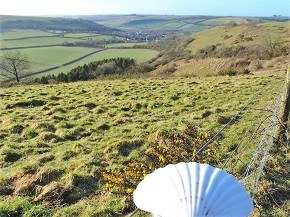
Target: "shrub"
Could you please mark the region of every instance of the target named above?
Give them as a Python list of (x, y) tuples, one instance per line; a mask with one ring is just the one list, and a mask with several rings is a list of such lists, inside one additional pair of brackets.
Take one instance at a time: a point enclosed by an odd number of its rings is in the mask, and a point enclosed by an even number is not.
[(200, 132), (192, 125), (188, 125), (182, 132), (174, 131), (169, 131), (159, 132), (151, 143), (147, 150), (140, 154), (141, 158), (130, 160), (123, 168), (113, 169), (105, 169), (102, 173), (102, 181), (104, 184), (106, 190), (131, 197), (134, 190), (140, 181), (149, 173), (160, 167), (163, 167), (167, 165), (190, 160), (195, 161), (198, 159), (199, 162), (213, 163), (217, 162), (217, 155), (215, 143), (198, 157), (196, 157), (197, 150), (209, 139), (210, 135), (209, 133), (204, 133)]
[(233, 21), (231, 21), (225, 25), (228, 27), (234, 27), (238, 26), (237, 22)]
[(233, 76), (237, 75), (237, 71), (231, 68), (228, 69), (224, 70), (223, 70), (218, 73), (218, 74), (223, 76), (228, 75), (229, 76)]
[(247, 74), (245, 75), (251, 74), (250, 70), (246, 68), (247, 69), (243, 69), (241, 72), (241, 74)]

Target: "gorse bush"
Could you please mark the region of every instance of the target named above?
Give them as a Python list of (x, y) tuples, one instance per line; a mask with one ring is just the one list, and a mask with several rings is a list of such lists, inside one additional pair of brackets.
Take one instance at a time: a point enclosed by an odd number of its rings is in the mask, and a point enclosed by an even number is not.
[(228, 69), (224, 70), (223, 70), (219, 72), (219, 75), (224, 75), (233, 76), (237, 75), (237, 71), (231, 68)]
[(206, 150), (198, 157), (195, 156), (199, 148), (206, 143), (210, 137), (210, 133), (204, 133), (200, 132), (192, 125), (187, 125), (183, 132), (170, 131), (160, 132), (159, 131), (147, 150), (140, 154), (140, 158), (131, 160), (125, 164), (127, 165), (120, 169), (105, 169), (102, 173), (102, 180), (107, 191), (111, 191), (118, 194), (126, 195), (130, 198), (134, 190), (138, 184), (147, 174), (152, 172), (156, 169), (165, 166), (169, 164), (173, 164), (184, 161), (197, 161), (203, 163), (213, 164), (217, 162), (218, 158), (216, 151), (216, 143)]
[(247, 68), (240, 70), (239, 71), (232, 68), (227, 68), (229, 69), (222, 70), (218, 72), (218, 75), (224, 76), (228, 75), (227, 76), (245, 75), (251, 74), (251, 71), (248, 69)]

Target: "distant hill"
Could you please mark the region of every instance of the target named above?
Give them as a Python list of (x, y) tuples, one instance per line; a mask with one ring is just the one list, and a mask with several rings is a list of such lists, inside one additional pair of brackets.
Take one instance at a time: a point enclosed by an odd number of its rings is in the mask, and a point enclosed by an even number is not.
[(117, 31), (116, 28), (107, 27), (101, 24), (96, 23), (85, 19), (60, 18), (35, 17), (28, 17), (8, 16), (1, 16), (0, 26), (1, 25), (3, 29), (30, 29), (51, 30), (71, 32), (98, 32), (102, 33), (106, 32)]
[(290, 20), (289, 17), (276, 16), (270, 17), (245, 17), (223, 16), (203, 16), (199, 15), (187, 16), (161, 15), (145, 15), (133, 14), (131, 15), (101, 15), (79, 16), (72, 16), (72, 18), (82, 18), (90, 20), (97, 23), (116, 28), (126, 30), (166, 31), (191, 32), (197, 32), (206, 29), (213, 28), (213, 27), (226, 25), (230, 22), (235, 22), (238, 24), (259, 23), (272, 21), (281, 22), (285, 22)]

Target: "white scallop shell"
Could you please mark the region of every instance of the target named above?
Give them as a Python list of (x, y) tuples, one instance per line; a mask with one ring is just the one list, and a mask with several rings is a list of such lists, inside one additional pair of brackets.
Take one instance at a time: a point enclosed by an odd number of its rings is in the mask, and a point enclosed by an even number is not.
[(223, 170), (204, 164), (192, 163), (180, 163), (173, 165), (168, 165), (164, 168), (160, 168), (145, 177), (139, 184), (134, 192), (134, 202), (139, 209), (149, 212), (157, 216), (168, 217), (181, 217), (214, 216), (218, 217), (223, 216), (247, 216), (253, 211), (253, 201), (243, 186), (234, 176), (227, 173)]

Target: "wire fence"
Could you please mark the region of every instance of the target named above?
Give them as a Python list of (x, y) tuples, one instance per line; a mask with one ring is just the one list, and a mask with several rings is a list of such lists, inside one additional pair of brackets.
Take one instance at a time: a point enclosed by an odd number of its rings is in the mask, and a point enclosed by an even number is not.
[[(249, 111), (257, 110), (259, 113), (251, 122), (245, 134), (240, 136), (238, 140), (239, 141), (235, 147), (224, 161), (219, 167), (226, 170), (231, 173), (233, 173), (241, 167), (245, 169), (239, 179), (248, 189), (253, 199), (254, 199), (256, 191), (268, 158), (270, 149), (273, 145), (277, 126), (282, 124), (278, 117), (282, 102), (282, 98), (281, 94), (275, 95), (266, 104), (262, 109), (256, 108), (251, 108), (251, 106), (272, 87), (268, 85), (252, 97), (239, 111), (204, 144), (193, 157), (197, 157), (205, 150), (219, 137), (220, 137), (225, 130), (230, 128), (234, 123)], [(131, 217), (138, 213), (139, 209), (137, 207), (134, 211), (126, 216)], [(252, 148), (253, 144), (257, 144), (257, 145), (253, 153)], [(241, 159), (247, 159), (246, 163)], [(192, 158), (186, 160), (188, 163)], [(288, 143), (289, 145), (289, 138)]]

